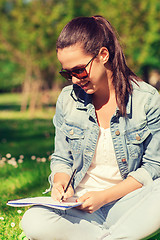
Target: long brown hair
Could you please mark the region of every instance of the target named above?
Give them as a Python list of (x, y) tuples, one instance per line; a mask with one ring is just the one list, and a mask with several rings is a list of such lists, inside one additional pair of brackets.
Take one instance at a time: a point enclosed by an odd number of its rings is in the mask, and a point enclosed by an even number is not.
[(122, 49), (116, 36), (116, 33), (109, 21), (108, 21), (103, 17), (98, 15), (91, 17), (79, 17), (72, 20), (64, 27), (58, 38), (56, 46), (56, 50), (65, 48), (78, 43), (82, 44), (85, 53), (93, 55), (97, 55), (101, 47), (106, 47), (109, 52), (109, 59), (111, 66), (113, 74), (113, 83), (115, 90), (117, 104), (122, 116), (126, 116), (126, 107), (130, 94), (132, 94), (132, 86), (131, 81), (138, 81), (140, 80), (129, 68), (126, 63), (125, 57), (123, 53)]

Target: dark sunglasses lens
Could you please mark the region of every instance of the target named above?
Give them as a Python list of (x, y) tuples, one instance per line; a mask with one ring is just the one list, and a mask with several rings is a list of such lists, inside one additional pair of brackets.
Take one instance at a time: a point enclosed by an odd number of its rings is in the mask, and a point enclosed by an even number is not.
[(87, 73), (85, 68), (81, 68), (77, 69), (74, 69), (76, 70), (72, 71), (73, 76), (75, 76), (77, 78), (82, 79), (88, 77), (88, 73)]
[(61, 76), (68, 80), (72, 80), (72, 77), (70, 73), (66, 71), (60, 71), (59, 74), (60, 72)]

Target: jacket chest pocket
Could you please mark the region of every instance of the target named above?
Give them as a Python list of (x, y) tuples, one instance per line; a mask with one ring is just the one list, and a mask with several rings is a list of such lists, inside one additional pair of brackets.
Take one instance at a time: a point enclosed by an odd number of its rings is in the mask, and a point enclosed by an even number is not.
[(84, 130), (76, 126), (73, 126), (67, 123), (63, 123), (61, 127), (61, 129), (66, 137), (66, 141), (69, 143), (70, 149), (73, 153), (78, 154), (76, 153), (80, 153), (82, 145), (82, 142), (84, 138)]
[(136, 128), (136, 127), (128, 131), (126, 131), (125, 135), (129, 156), (134, 159), (139, 159), (140, 161), (144, 151), (144, 142), (150, 134), (151, 133), (147, 126), (142, 125), (140, 126)]

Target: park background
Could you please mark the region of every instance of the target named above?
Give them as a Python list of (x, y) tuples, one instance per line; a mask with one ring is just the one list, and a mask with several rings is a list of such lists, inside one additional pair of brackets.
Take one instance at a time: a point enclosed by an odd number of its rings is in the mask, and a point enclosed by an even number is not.
[[(61, 67), (57, 60), (55, 48), (57, 38), (60, 32), (66, 23), (73, 18), (79, 16), (85, 16), (102, 15), (108, 19), (116, 29), (129, 66), (135, 72), (145, 81), (153, 85), (159, 90), (160, 84), (160, 2), (156, 0), (83, 0), (79, 1), (69, 0), (1, 0), (0, 3), (0, 195), (0, 240), (22, 239), (21, 231), (19, 223), (25, 210), (24, 208), (19, 209), (6, 206), (7, 200), (25, 197), (40, 196), (45, 189), (49, 187), (48, 181), (50, 156), (54, 148), (54, 128), (52, 123), (52, 119), (55, 112), (55, 106), (57, 98), (63, 86), (67, 84), (58, 74)], [(151, 239), (160, 239), (158, 235)]]

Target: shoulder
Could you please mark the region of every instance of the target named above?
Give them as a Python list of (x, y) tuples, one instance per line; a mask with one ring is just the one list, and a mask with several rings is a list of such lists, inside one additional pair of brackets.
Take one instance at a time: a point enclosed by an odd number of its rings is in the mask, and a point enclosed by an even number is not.
[(142, 100), (152, 99), (157, 98), (155, 99), (160, 99), (160, 95), (156, 88), (155, 88), (149, 84), (143, 81), (139, 81), (137, 82), (133, 82), (133, 94), (132, 92), (133, 98), (136, 98), (140, 100), (142, 97)]
[(146, 93), (153, 95), (157, 92), (159, 92), (155, 89), (157, 88), (155, 88), (149, 84), (143, 81), (135, 81), (137, 82), (133, 82), (133, 91), (137, 92)]
[(143, 105), (146, 112), (151, 108), (155, 108), (160, 109), (160, 95), (156, 88), (155, 88), (149, 84), (143, 81), (133, 82), (133, 91), (132, 96), (133, 104), (138, 107), (139, 110)]
[(73, 86), (71, 85), (64, 87), (61, 91), (59, 95), (57, 100), (57, 104), (60, 103), (62, 103), (68, 101), (71, 96), (71, 94), (73, 90)]

